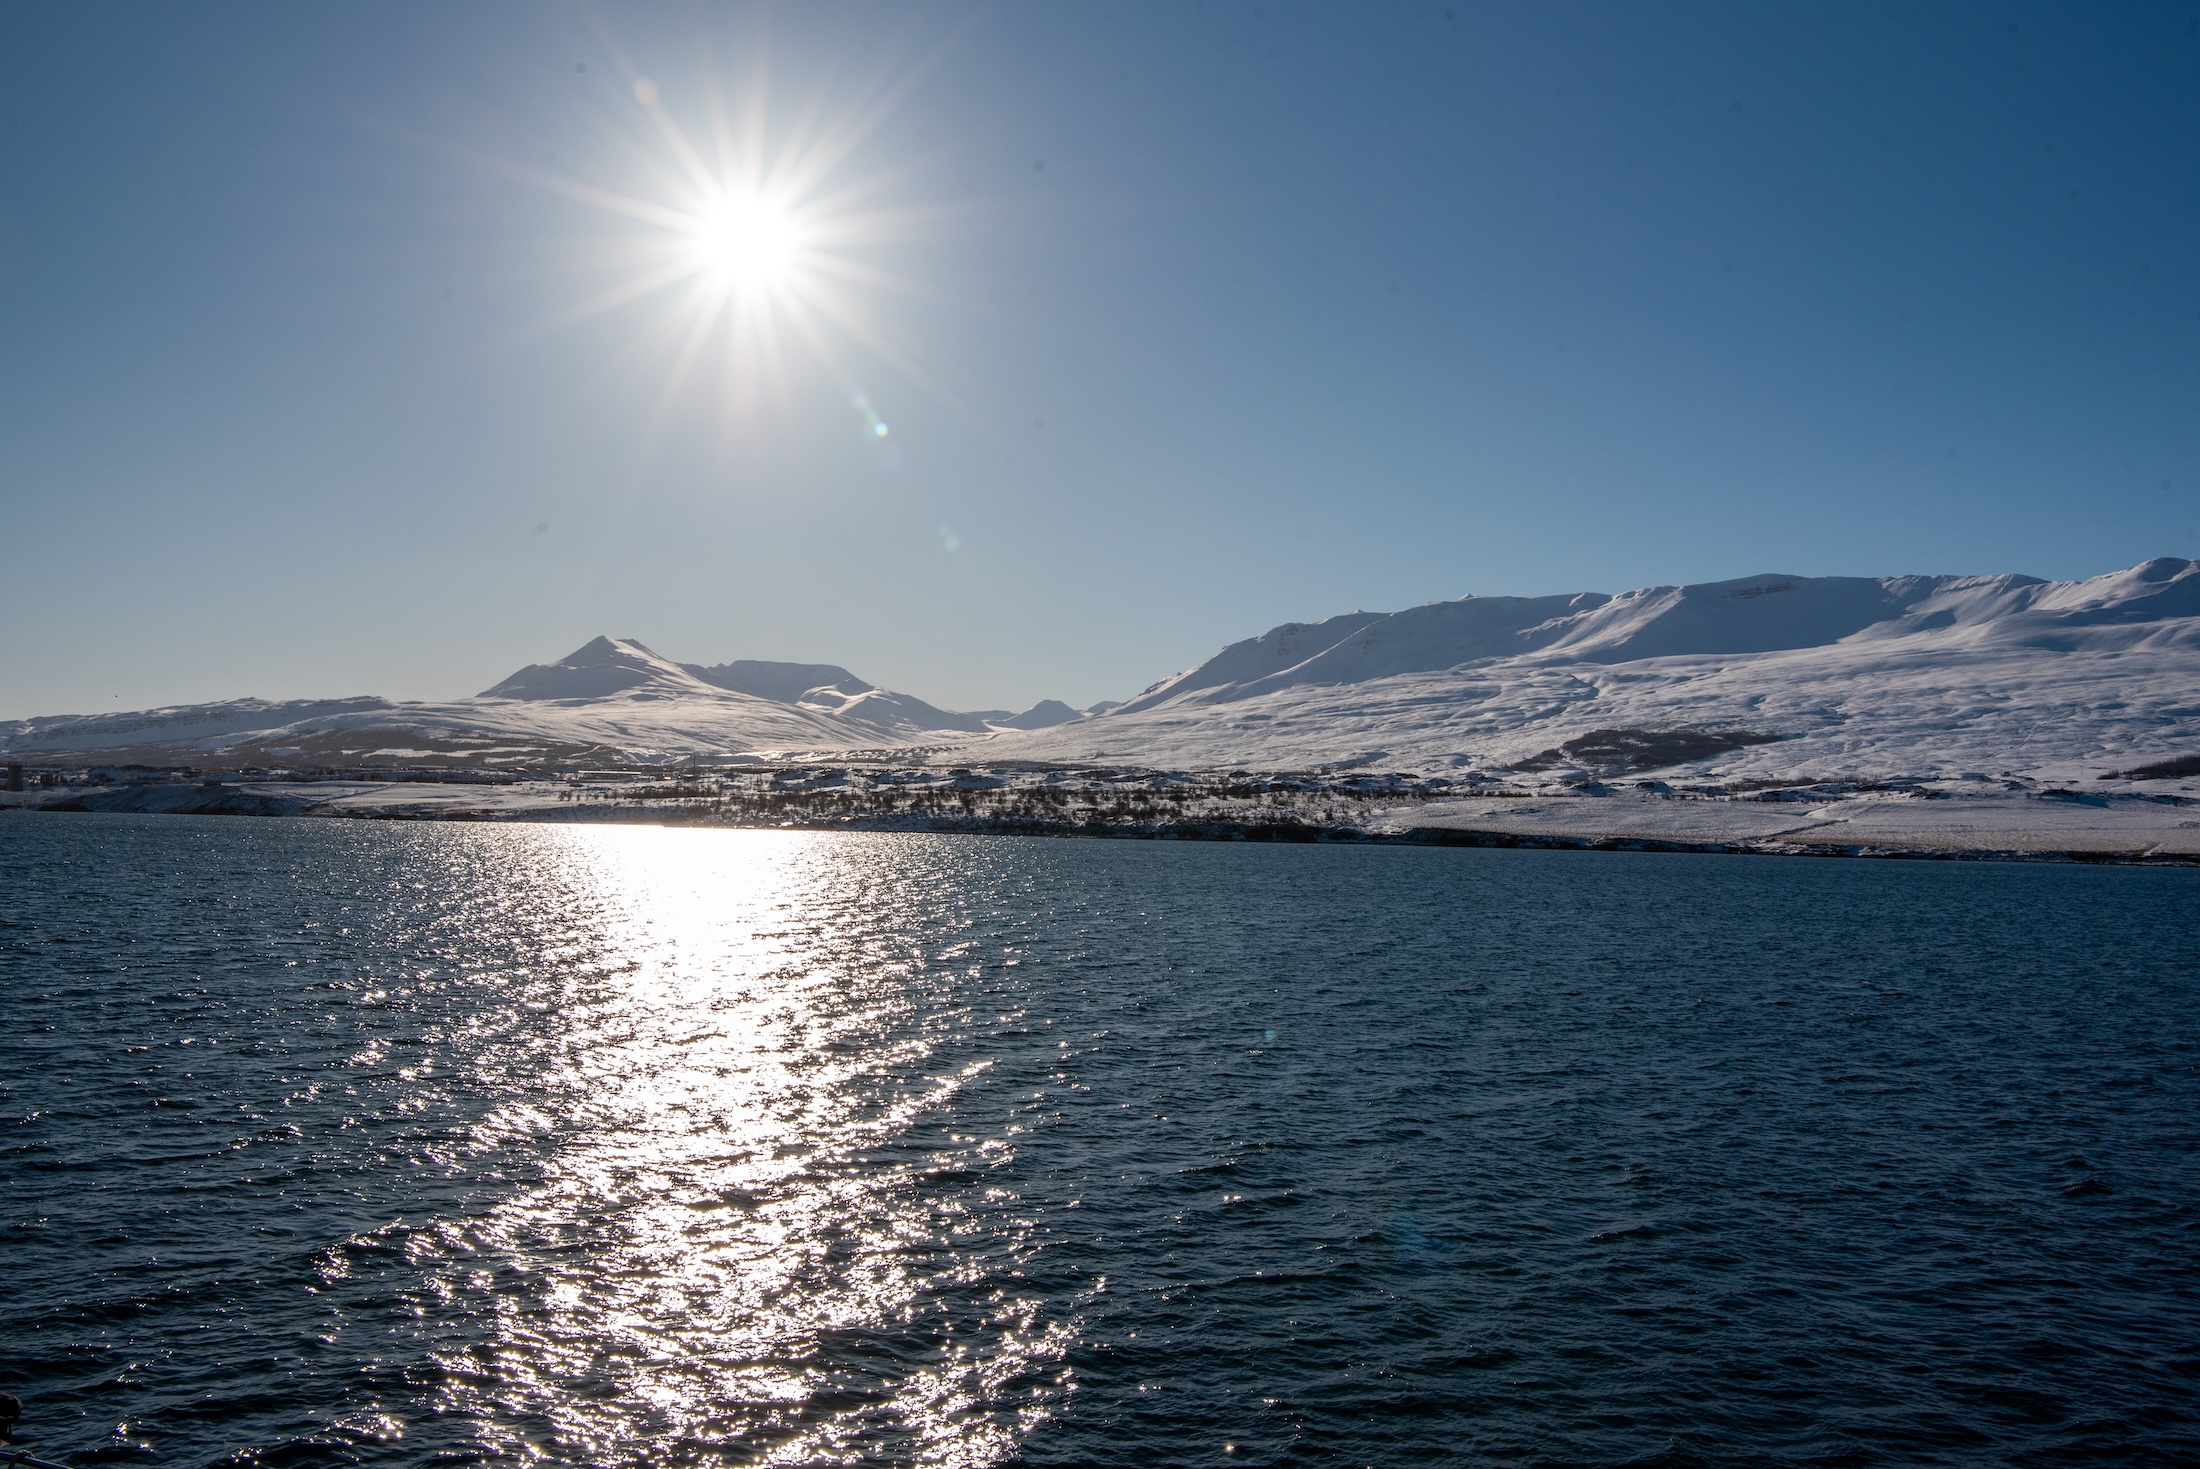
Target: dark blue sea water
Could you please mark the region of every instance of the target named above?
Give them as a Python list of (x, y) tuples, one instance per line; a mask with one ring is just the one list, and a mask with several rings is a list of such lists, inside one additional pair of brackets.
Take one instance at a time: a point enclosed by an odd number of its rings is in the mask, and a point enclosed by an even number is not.
[(179, 1465), (776, 1463), (1788, 1465), (2200, 1463), (2200, 872), (2044, 866), (8, 813), (0, 823), (0, 1384), (29, 1403), (17, 1443), (51, 1459)]

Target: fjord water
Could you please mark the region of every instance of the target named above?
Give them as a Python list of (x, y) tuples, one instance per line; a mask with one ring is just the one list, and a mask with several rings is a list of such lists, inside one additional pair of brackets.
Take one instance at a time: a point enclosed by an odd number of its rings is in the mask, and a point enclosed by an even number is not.
[(1238, 1463), (1768, 1464), (2194, 1462), (2200, 1423), (2200, 872), (2045, 866), (14, 813), (0, 818), (1, 1385), (30, 1404), (17, 1443), (49, 1458), (171, 1464)]

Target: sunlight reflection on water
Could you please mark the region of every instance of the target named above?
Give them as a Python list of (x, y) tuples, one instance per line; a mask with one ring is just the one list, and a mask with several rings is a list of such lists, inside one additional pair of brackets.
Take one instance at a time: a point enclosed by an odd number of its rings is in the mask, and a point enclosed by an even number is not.
[[(895, 1456), (939, 1464), (987, 1464), (1008, 1453), (1043, 1410), (996, 1411), (1008, 1382), (1060, 1358), (1074, 1328), (991, 1281), (1027, 1252), (1017, 1233), (991, 1221), (982, 1254), (957, 1260), (951, 1253), (967, 1205), (917, 1184), (1002, 1162), (1008, 1139), (917, 1134), (920, 1118), (941, 1117), (983, 1060), (930, 1072), (942, 1031), (964, 1015), (934, 983), (942, 958), (890, 912), (894, 873), (807, 834), (722, 835), (632, 828), (561, 830), (531, 879), (573, 917), (569, 941), (520, 994), (547, 1027), (533, 1042), (556, 1055), (464, 1145), (483, 1150), (543, 1131), (556, 1137), (538, 1178), (473, 1223), (436, 1270), (442, 1309), (479, 1312), (485, 1337), (443, 1357), (450, 1409), (475, 1420), (494, 1447), (514, 1453), (625, 1457), (646, 1440), (696, 1447), (738, 1441), (762, 1463), (818, 1463), (891, 1440)], [(983, 1322), (957, 1322), (955, 1306), (977, 1290)]]

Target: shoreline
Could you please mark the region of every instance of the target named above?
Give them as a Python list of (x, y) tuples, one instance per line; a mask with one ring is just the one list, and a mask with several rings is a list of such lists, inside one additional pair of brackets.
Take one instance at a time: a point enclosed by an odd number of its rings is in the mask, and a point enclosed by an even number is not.
[(1684, 837), (1594, 830), (1591, 822), (1526, 831), (1479, 825), (1445, 823), (1378, 825), (1284, 819), (1064, 820), (1004, 815), (914, 813), (833, 818), (747, 818), (672, 804), (589, 809), (448, 807), (440, 810), (370, 806), (312, 809), (233, 785), (195, 799), (152, 806), (144, 802), (72, 798), (0, 807), (54, 814), (119, 814), (241, 816), (262, 818), (558, 825), (613, 825), (745, 830), (1005, 836), (1026, 838), (1368, 846), (1399, 846), (1736, 856), (1980, 862), (2178, 868), (2200, 867), (2200, 851), (2162, 851), (2160, 845), (2070, 846), (2039, 839), (1999, 846), (1905, 841), (1798, 839), (1797, 834)]

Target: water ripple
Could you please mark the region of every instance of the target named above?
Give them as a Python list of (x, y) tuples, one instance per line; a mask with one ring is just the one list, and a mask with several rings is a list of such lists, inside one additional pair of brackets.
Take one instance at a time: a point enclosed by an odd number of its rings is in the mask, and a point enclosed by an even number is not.
[(2190, 1161), (2200, 1146), (2200, 875), (2184, 872), (592, 828), (442, 826), (15, 815), (0, 820), (5, 1165), (0, 1383), (30, 1402), (18, 1441), (50, 1457), (200, 1464), (1394, 1462), (1415, 1458), (1517, 1464), (2185, 1463), (2200, 1455), (2200, 1199)]

